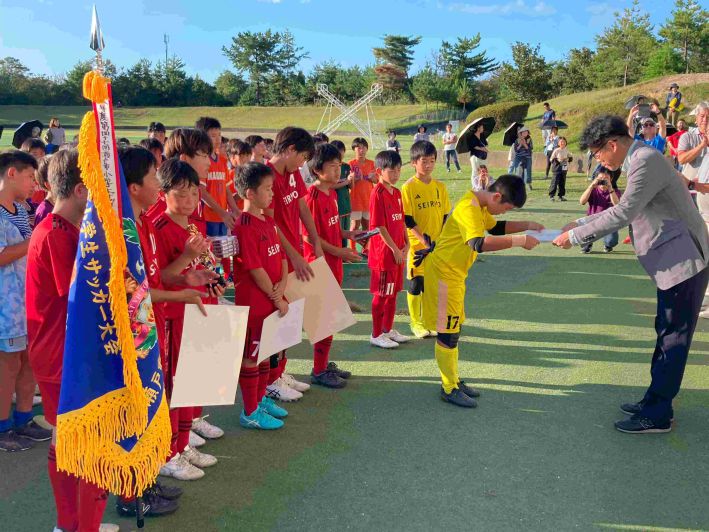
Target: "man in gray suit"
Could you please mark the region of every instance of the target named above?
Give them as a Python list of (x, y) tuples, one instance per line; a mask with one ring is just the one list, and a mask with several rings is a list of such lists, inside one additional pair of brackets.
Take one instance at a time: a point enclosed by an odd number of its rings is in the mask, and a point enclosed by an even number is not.
[(635, 252), (641, 264), (657, 286), (657, 316), (655, 322), (657, 339), (651, 367), (651, 383), (641, 402), (622, 404), (621, 410), (632, 417), (614, 423), (617, 430), (628, 433), (646, 433), (669, 432), (673, 418), (672, 401), (679, 391), (693, 335), (709, 277), (709, 234), (706, 226), (691, 200), (686, 181), (672, 167), (669, 161), (657, 150), (631, 138), (626, 124), (620, 117), (607, 115), (593, 119), (584, 130), (581, 139), (583, 149), (589, 148), (596, 160), (611, 170), (623, 167), (627, 172), (627, 187), (619, 203), (606, 211), (580, 219), (566, 226), (553, 244), (565, 248), (589, 243), (629, 225)]

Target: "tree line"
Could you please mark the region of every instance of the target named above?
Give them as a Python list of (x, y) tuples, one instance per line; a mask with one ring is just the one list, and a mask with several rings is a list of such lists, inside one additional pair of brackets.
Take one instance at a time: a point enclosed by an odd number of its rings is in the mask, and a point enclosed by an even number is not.
[[(383, 100), (388, 103), (431, 103), (437, 106), (471, 108), (502, 100), (540, 101), (557, 95), (625, 85), (668, 74), (709, 71), (709, 13), (695, 0), (676, 0), (674, 8), (660, 27), (655, 28), (638, 0), (615, 16), (613, 23), (596, 36), (596, 48), (571, 49), (561, 61), (549, 61), (541, 55), (539, 45), (516, 41), (511, 47), (512, 61), (499, 62), (480, 49), (481, 34), (445, 41), (418, 72), (411, 73), (415, 48), (422, 38), (411, 35), (385, 35), (381, 46), (372, 49), (373, 63), (366, 66), (343, 67), (334, 60), (317, 64), (307, 76), (298, 66), (307, 55), (289, 31), (240, 32), (221, 50), (234, 69), (223, 71), (212, 84), (187, 72), (185, 63), (177, 56), (155, 63), (142, 59), (129, 68), (120, 68), (108, 61), (105, 72), (113, 81), (114, 100), (128, 106), (165, 106), (306, 105), (318, 102), (317, 85), (324, 82), (343, 101), (353, 101), (365, 93), (375, 81), (384, 85)], [(90, 61), (80, 62), (63, 75), (54, 77), (35, 75), (15, 57), (0, 58), (0, 104), (57, 105), (83, 104), (81, 85), (83, 75), (91, 66)]]

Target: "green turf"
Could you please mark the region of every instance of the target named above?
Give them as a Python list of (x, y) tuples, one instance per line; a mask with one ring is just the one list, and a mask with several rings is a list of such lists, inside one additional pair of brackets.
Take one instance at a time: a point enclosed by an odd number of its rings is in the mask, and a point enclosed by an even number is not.
[[(290, 406), (285, 429), (272, 433), (247, 432), (238, 426), (239, 406), (208, 409), (212, 421), (226, 430), (227, 436), (203, 448), (221, 460), (201, 481), (180, 484), (187, 490), (177, 515), (147, 522), (149, 531), (309, 530), (709, 530), (706, 482), (709, 472), (705, 429), (709, 423), (709, 324), (700, 322), (681, 393), (675, 403), (676, 426), (670, 435), (632, 436), (614, 432), (612, 422), (621, 417), (619, 403), (640, 398), (648, 381), (652, 348), (655, 290), (626, 244), (608, 256), (598, 250), (588, 256), (543, 245), (530, 252), (516, 250), (487, 255), (473, 267), (468, 284), (465, 326), (461, 341), (461, 375), (483, 390), (479, 408), (470, 412), (442, 403), (438, 397), (439, 382), (431, 340), (418, 341), (393, 351), (372, 350), (367, 342), (370, 330), (368, 279), (364, 265), (346, 266), (345, 296), (365, 309), (356, 325), (336, 337), (331, 358), (356, 374), (344, 391), (312, 389), (301, 402)], [(53, 523), (53, 506), (45, 470), (46, 443), (34, 451), (0, 458), (0, 513), (3, 531), (50, 530)], [(576, 201), (550, 203), (543, 190), (548, 183), (539, 179), (526, 207), (506, 218), (533, 219), (555, 228), (583, 212)], [(310, 371), (311, 352), (307, 341), (289, 352), (289, 370), (301, 376)], [(467, 176), (447, 181), (453, 197), (458, 199), (468, 185)], [(117, 518), (111, 503), (104, 520), (122, 523), (122, 531), (135, 529), (134, 521)], [(569, 199), (577, 199), (586, 184), (585, 178), (570, 178)], [(397, 315), (397, 328), (407, 331), (406, 315)], [(404, 293), (399, 295), (399, 309), (406, 309)]]

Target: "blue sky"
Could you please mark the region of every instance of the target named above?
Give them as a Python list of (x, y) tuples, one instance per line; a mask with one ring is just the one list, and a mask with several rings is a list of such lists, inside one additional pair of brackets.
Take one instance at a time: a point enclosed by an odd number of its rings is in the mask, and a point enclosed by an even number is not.
[[(306, 73), (318, 62), (333, 59), (346, 66), (371, 64), (371, 48), (380, 45), (382, 34), (414, 34), (424, 37), (417, 49), (413, 71), (419, 69), (440, 46), (441, 40), (482, 33), (481, 46), (492, 56), (502, 60), (510, 59), (510, 44), (517, 40), (541, 45), (542, 53), (550, 60), (562, 58), (571, 47), (594, 46), (594, 36), (612, 22), (614, 12), (630, 5), (632, 0), (589, 1), (547, 0), (491, 0), (487, 2), (459, 0), (211, 0), (204, 2), (173, 0), (127, 0), (119, 1), (97, 0), (97, 5), (106, 43), (105, 56), (120, 66), (129, 66), (143, 56), (155, 61), (164, 58), (163, 33), (170, 34), (169, 50), (186, 61), (188, 71), (211, 81), (222, 71), (231, 66), (220, 50), (238, 31), (291, 30), (296, 40), (311, 56), (301, 64)], [(33, 72), (50, 75), (63, 73), (79, 60), (92, 57), (88, 42), (92, 2), (77, 0), (0, 0), (0, 57), (13, 56), (23, 61)], [(644, 0), (642, 4), (656, 26), (663, 22), (674, 6), (673, 0)]]

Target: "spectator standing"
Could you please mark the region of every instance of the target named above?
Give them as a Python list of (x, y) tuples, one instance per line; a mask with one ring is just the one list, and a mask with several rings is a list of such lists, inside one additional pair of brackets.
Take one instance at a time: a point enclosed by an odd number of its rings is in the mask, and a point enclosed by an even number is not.
[(446, 132), (442, 135), (446, 164), (447, 172), (450, 172), (450, 162), (452, 158), (459, 174), (461, 171), (455, 147), (458, 139), (457, 134), (452, 131), (452, 124), (448, 123), (446, 126)]
[[(557, 127), (552, 127), (549, 131), (545, 141), (544, 153), (546, 157), (547, 163), (545, 173), (545, 178), (549, 178), (549, 173), (552, 163), (551, 155), (557, 147), (558, 149), (559, 140)], [(546, 130), (542, 130), (543, 132)]]
[(682, 168), (677, 159), (678, 155), (677, 151), (679, 143), (680, 138), (688, 131), (687, 125), (684, 119), (680, 119), (677, 123), (677, 131), (671, 135), (667, 136), (667, 143), (670, 147), (670, 154), (677, 170), (681, 172), (681, 167)]
[(413, 141), (414, 143), (422, 140), (429, 141), (429, 135), (427, 132), (427, 127), (422, 124), (417, 127), (417, 132), (414, 136)]
[[(640, 129), (638, 133), (634, 135), (634, 140), (639, 140), (655, 148), (662, 153), (664, 153), (666, 142), (666, 121), (656, 102), (650, 105), (650, 111), (657, 117), (657, 123), (652, 116), (644, 116), (640, 121)], [(629, 131), (633, 132), (636, 117), (640, 110), (640, 105), (635, 105), (630, 111), (627, 120), (627, 124)]]
[(677, 83), (672, 83), (669, 88), (669, 92), (666, 97), (667, 119), (671, 124), (676, 125), (680, 110), (683, 108), (682, 101), (682, 96)]
[(164, 125), (160, 122), (150, 122), (148, 129), (148, 137), (157, 139), (164, 147), (166, 140), (166, 129)]
[(468, 143), (468, 147), (470, 148), (470, 158), (472, 170), (471, 181), (472, 189), (476, 191), (482, 190), (479, 180), (480, 167), (484, 160), (486, 160), (488, 155), (487, 140), (483, 137), (484, 129), (484, 125), (481, 123), (477, 125), (475, 130)]
[[(517, 173), (524, 179), (530, 190), (532, 190), (532, 162), (533, 142), (530, 135), (530, 131), (527, 127), (523, 127), (518, 130), (518, 137), (513, 145), (514, 157), (511, 166), (512, 172)], [(522, 169), (519, 174), (518, 169)]]
[[(544, 112), (542, 116), (541, 123), (540, 125), (550, 120), (556, 120), (556, 115), (555, 110), (551, 108), (550, 104), (548, 102), (544, 102), (543, 106), (544, 108)], [(546, 129), (542, 129), (542, 134), (545, 146), (550, 135), (550, 130)], [(547, 178), (548, 176), (548, 169), (547, 171)]]
[(572, 158), (571, 154), (567, 148), (567, 141), (565, 137), (559, 137), (558, 146), (552, 153), (551, 157), (553, 173), (553, 178), (549, 190), (549, 194), (551, 201), (555, 201), (555, 195), (558, 193), (560, 201), (567, 201), (565, 197), (566, 191), (566, 180), (569, 162), (571, 162)]
[(62, 145), (66, 143), (66, 132), (61, 126), (58, 117), (52, 117), (49, 123), (49, 127), (45, 135), (45, 141), (47, 142), (46, 149), (46, 154), (52, 154)]
[(386, 145), (387, 150), (394, 151), (399, 153), (401, 146), (399, 142), (396, 138), (397, 134), (393, 131), (389, 131), (388, 138)]
[[(588, 204), (588, 216), (602, 212), (618, 204), (620, 197), (620, 191), (611, 187), (611, 177), (606, 171), (599, 171), (593, 182), (592, 181), (582, 195), (579, 201), (582, 206)], [(619, 236), (617, 231), (603, 237), (604, 249), (605, 253), (610, 253), (618, 244)], [(590, 242), (581, 246), (581, 253), (588, 254), (591, 250), (594, 242)]]

